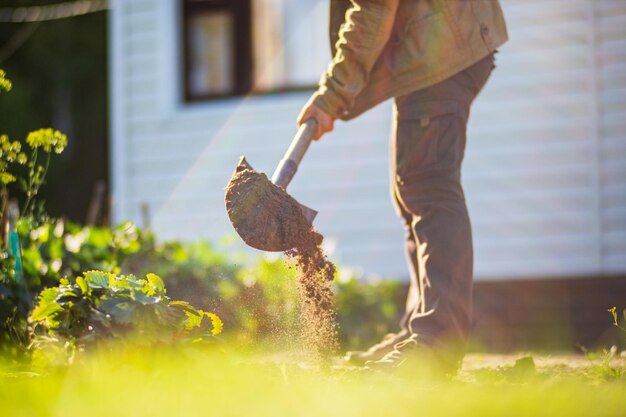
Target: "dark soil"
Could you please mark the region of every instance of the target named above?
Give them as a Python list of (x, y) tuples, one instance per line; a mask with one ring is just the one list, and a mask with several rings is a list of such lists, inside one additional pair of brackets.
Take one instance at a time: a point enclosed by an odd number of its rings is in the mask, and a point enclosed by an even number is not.
[(226, 188), (225, 201), (227, 212), (236, 231), (248, 245), (261, 250), (279, 252), (293, 248), (304, 241), (309, 232), (310, 226), (303, 214), (299, 204), (283, 189), (271, 183), (265, 174), (259, 173), (252, 168), (243, 157), (242, 157)]

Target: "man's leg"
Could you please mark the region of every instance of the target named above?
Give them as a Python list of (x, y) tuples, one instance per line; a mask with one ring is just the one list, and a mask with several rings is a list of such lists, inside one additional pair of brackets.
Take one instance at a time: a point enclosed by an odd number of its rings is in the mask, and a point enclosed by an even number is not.
[(412, 214), (403, 209), (399, 203), (396, 195), (394, 193), (395, 206), (399, 215), (404, 219), (405, 235), (406, 239), (405, 243), (407, 263), (409, 263), (410, 279), (409, 291), (407, 296), (405, 312), (400, 322), (400, 332), (387, 334), (382, 340), (365, 351), (350, 351), (346, 353), (344, 359), (354, 365), (362, 365), (369, 361), (378, 361), (395, 349), (395, 345), (407, 339), (411, 334), (409, 327), (409, 322), (412, 314), (419, 301), (419, 294), (417, 282), (418, 278), (417, 273), (418, 266), (417, 259), (416, 245), (411, 225), (412, 219)]
[[(405, 312), (400, 321), (400, 328), (405, 331), (410, 335), (410, 330), (409, 325), (412, 313), (418, 306), (420, 302), (420, 295), (419, 268), (417, 254), (417, 244), (412, 225), (413, 214), (403, 208), (403, 206), (397, 194), (395, 187), (392, 184), (392, 190), (394, 205), (397, 213), (402, 219), (405, 232), (405, 257), (408, 265), (409, 273), (409, 285), (405, 307)], [(393, 137), (395, 137), (395, 125), (394, 127)]]
[[(410, 330), (411, 341), (420, 346), (430, 348), (445, 364), (452, 364), (462, 358), (464, 345), (468, 337), (471, 321), (472, 276), (473, 260), (471, 229), (460, 176), (466, 141), (466, 129), (471, 103), (484, 85), (493, 67), (493, 57), (490, 56), (446, 81), (396, 99), (395, 132), (392, 149), (392, 167), (394, 190), (397, 208), (407, 227), (406, 249), (411, 273), (411, 284), (407, 301), (407, 313), (402, 323)], [(401, 349), (411, 347), (410, 343), (403, 342), (396, 346), (397, 351), (380, 361), (396, 364), (402, 359)]]

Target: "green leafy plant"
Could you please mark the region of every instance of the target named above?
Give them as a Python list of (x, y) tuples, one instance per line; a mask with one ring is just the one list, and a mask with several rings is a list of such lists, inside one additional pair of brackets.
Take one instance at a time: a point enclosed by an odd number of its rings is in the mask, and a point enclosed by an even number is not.
[(183, 301), (173, 301), (167, 296), (163, 280), (155, 274), (147, 274), (144, 280), (131, 275), (117, 275), (101, 271), (88, 271), (81, 276), (71, 279), (62, 279), (58, 286), (44, 289), (39, 296), (37, 305), (30, 315), (29, 321), (34, 324), (35, 338), (32, 346), (39, 351), (46, 351), (50, 344), (64, 347), (70, 356), (78, 349), (82, 349), (111, 340), (118, 342), (145, 345), (187, 342), (211, 342), (222, 331), (223, 323), (216, 314), (197, 309)]
[(614, 366), (613, 362), (619, 355), (617, 346), (614, 345), (609, 348), (603, 348), (598, 351), (590, 351), (583, 347), (578, 346), (583, 352), (587, 359), (592, 365), (589, 371), (590, 375), (601, 380), (609, 380), (626, 376), (626, 373), (624, 369), (618, 366)]
[[(169, 294), (178, 299), (184, 299), (199, 307), (215, 311), (229, 326), (223, 338), (250, 345), (284, 343), (286, 338), (293, 338), (298, 332), (300, 325), (295, 270), (282, 258), (235, 259), (225, 254), (209, 242), (160, 242), (142, 239), (140, 250), (127, 256), (121, 264), (122, 272), (140, 275), (153, 271), (164, 278)], [(340, 270), (335, 285), (335, 301), (340, 329), (340, 342), (345, 349), (362, 349), (380, 340), (383, 335), (397, 329), (406, 292), (406, 285), (395, 280), (380, 280), (372, 282), (363, 282), (346, 270)]]
[(25, 351), (30, 343), (30, 338), (26, 319), (38, 293), (46, 288), (57, 286), (63, 277), (80, 275), (84, 271), (94, 269), (115, 273), (121, 273), (120, 265), (124, 263), (127, 257), (153, 244), (152, 234), (140, 232), (131, 222), (122, 223), (113, 230), (101, 227), (84, 227), (59, 219), (49, 219), (38, 223), (30, 216), (18, 221), (18, 232), (22, 250), (22, 262), (24, 273), (21, 282), (16, 279), (14, 271), (14, 261), (5, 250), (0, 250), (0, 350), (17, 353), (18, 350)]
[[(140, 275), (152, 271), (164, 277), (170, 294), (178, 299), (184, 299), (199, 307), (215, 311), (230, 325), (224, 337), (245, 344), (284, 343), (284, 338), (293, 338), (297, 333), (300, 325), (295, 270), (283, 258), (233, 259), (208, 242), (183, 243), (179, 242), (159, 242), (142, 240), (142, 249), (127, 256), (121, 266), (122, 272)], [(373, 282), (363, 282), (348, 271), (341, 271), (335, 283), (335, 300), (340, 330), (340, 341), (343, 347), (349, 349), (364, 348), (380, 340), (383, 335), (397, 329), (406, 292), (406, 285), (395, 280), (380, 280)]]
[(204, 241), (188, 243), (151, 241), (145, 243), (139, 251), (127, 257), (121, 266), (122, 272), (140, 275), (153, 271), (163, 277), (172, 297), (186, 300), (201, 308), (214, 311), (228, 323), (229, 331), (223, 336), (242, 344), (253, 345), (272, 343), (281, 343), (280, 339), (294, 334), (298, 325), (298, 304), (294, 270), (283, 260), (263, 257), (256, 259), (228, 256), (209, 242)]
[(117, 273), (121, 272), (119, 267), (130, 254), (137, 253), (143, 246), (150, 245), (151, 235), (142, 233), (132, 222), (125, 222), (112, 229), (101, 227), (84, 227), (59, 219), (50, 219), (38, 226), (31, 218), (20, 220), (18, 227), (22, 249), (25, 273), (32, 278), (30, 283), (38, 286), (37, 276), (42, 283), (56, 285), (62, 277), (80, 274), (85, 270), (96, 269)]
[(176, 241), (169, 241), (157, 242), (153, 235), (137, 229), (139, 249), (125, 256), (118, 256), (120, 269), (124, 273), (143, 275), (149, 272), (153, 272), (164, 277), (170, 294), (179, 299), (184, 299), (196, 305), (216, 310), (229, 309), (230, 307), (222, 305), (223, 293), (235, 279), (235, 274), (243, 267), (228, 256), (221, 252), (210, 243), (205, 241), (183, 243)]

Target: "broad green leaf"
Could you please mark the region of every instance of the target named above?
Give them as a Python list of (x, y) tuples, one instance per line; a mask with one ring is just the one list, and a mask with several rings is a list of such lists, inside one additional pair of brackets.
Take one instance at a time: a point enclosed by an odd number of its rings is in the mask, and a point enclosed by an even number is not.
[(132, 287), (129, 281), (126, 277), (122, 276), (118, 277), (115, 277), (115, 279), (110, 280), (110, 286), (112, 290), (116, 291), (122, 289), (131, 289)]
[(101, 271), (97, 271), (94, 270), (90, 271), (84, 272), (85, 280), (91, 288), (109, 288), (109, 281), (111, 277), (111, 274)]
[(59, 294), (59, 288), (55, 287), (45, 289), (39, 294), (38, 299), (38, 303), (40, 304), (54, 302), (58, 296)]
[(169, 306), (172, 307), (188, 312), (192, 314), (199, 315), (201, 314), (199, 310), (198, 310), (192, 306), (187, 302), (183, 301), (173, 301), (169, 303)]
[(120, 302), (120, 300), (107, 300), (101, 305), (101, 309), (111, 316), (112, 320), (115, 322), (123, 324), (128, 324), (133, 322), (136, 305), (130, 301), (128, 302)]
[[(223, 324), (222, 320), (218, 316), (213, 313), (196, 310), (195, 312), (191, 312), (185, 311), (187, 318), (185, 321), (185, 330), (188, 331), (201, 326), (203, 320), (206, 316), (211, 322), (211, 332), (213, 335), (217, 335), (221, 333), (223, 328)], [(200, 313), (198, 316), (197, 312)]]
[(213, 313), (208, 312), (204, 312), (205, 315), (211, 320), (213, 329), (212, 327), (211, 333), (214, 335), (217, 335), (221, 333), (223, 328), (223, 323), (219, 316)]
[(89, 288), (87, 283), (83, 277), (77, 277), (76, 280), (76, 282), (79, 287), (84, 294), (87, 294)]
[(162, 299), (159, 297), (155, 297), (149, 296), (140, 291), (133, 291), (131, 294), (132, 298), (136, 301), (144, 305), (155, 304), (159, 303)]
[(137, 277), (131, 274), (129, 275), (119, 277), (119, 280), (124, 283), (123, 286), (134, 289), (135, 290), (140, 290), (144, 287), (147, 282), (146, 280), (141, 280), (137, 279)]
[(146, 277), (150, 285), (155, 289), (156, 293), (166, 292), (165, 291), (164, 284), (162, 279), (157, 275), (152, 273), (147, 273)]
[(67, 298), (77, 298), (81, 295), (80, 293), (80, 289), (79, 287), (78, 289), (76, 285), (71, 285), (67, 286), (62, 286), (58, 288), (58, 296), (56, 300), (57, 302), (62, 303), (61, 299), (64, 297)]
[(185, 321), (185, 330), (189, 331), (190, 330), (194, 328), (199, 327), (202, 321), (202, 315), (198, 315), (194, 313), (191, 313), (186, 311), (185, 313), (187, 317)]
[(58, 311), (62, 310), (62, 307), (55, 301), (59, 295), (59, 289), (55, 287), (53, 288), (48, 288), (41, 292), (37, 306), (33, 311), (30, 316), (30, 321), (36, 322), (41, 321), (47, 318), (51, 315)]

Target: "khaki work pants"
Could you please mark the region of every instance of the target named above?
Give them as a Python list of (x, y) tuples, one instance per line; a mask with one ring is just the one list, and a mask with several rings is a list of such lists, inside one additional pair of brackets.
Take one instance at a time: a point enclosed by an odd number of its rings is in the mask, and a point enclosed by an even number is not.
[(403, 332), (414, 336), (419, 343), (450, 353), (456, 361), (462, 357), (471, 326), (473, 254), (471, 227), (461, 182), (461, 167), (466, 144), (466, 128), (472, 103), (487, 81), (494, 67), (494, 56), (492, 54), (453, 77), (429, 87), (395, 99), (391, 157), (393, 193), (396, 210), (403, 220), (406, 232), (406, 251), (410, 272), (410, 285), (406, 303), (406, 311), (401, 324)]

